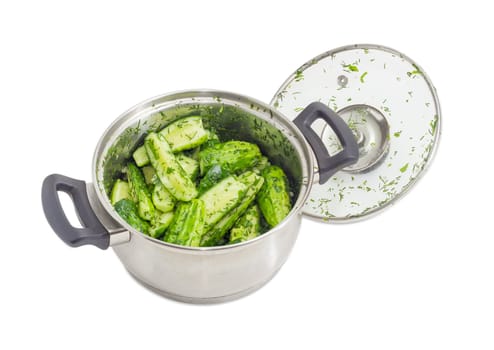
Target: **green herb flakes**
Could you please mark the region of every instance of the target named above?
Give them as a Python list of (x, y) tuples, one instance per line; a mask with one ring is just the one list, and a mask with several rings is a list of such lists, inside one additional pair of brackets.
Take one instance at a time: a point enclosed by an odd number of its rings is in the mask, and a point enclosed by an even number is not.
[(406, 171), (408, 167), (408, 163), (405, 164), (405, 165), (400, 168), (400, 172), (402, 173), (406, 172)]
[(367, 71), (363, 73), (360, 77), (360, 82), (363, 83), (365, 82), (364, 79), (368, 73)]

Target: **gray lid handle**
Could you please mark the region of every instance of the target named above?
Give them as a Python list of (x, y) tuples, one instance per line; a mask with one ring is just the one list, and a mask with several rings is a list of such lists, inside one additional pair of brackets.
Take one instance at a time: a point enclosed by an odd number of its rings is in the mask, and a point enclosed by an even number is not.
[[(356, 162), (359, 156), (359, 147), (352, 132), (342, 118), (336, 113), (322, 103), (318, 102), (313, 102), (306, 107), (294, 120), (295, 125), (301, 130), (311, 147), (316, 157), (319, 168), (319, 183), (322, 184), (326, 182), (338, 171)], [(323, 119), (330, 126), (337, 136), (342, 146), (342, 150), (335, 155), (330, 156), (326, 147), (320, 137), (310, 126), (318, 119)]]

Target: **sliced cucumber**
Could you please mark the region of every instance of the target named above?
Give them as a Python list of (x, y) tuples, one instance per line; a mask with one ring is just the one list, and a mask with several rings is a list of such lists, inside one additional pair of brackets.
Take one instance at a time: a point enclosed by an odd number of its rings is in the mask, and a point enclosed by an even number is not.
[(251, 172), (247, 172), (239, 176), (241, 183), (242, 182), (248, 187), (245, 194), (239, 203), (213, 226), (210, 230), (205, 233), (201, 239), (201, 246), (212, 246), (220, 244), (224, 239), (225, 234), (227, 233), (239, 218), (251, 204), (255, 199), (258, 192), (263, 185), (264, 179), (260, 176), (258, 176)]
[(146, 150), (144, 146), (141, 146), (134, 151), (133, 156), (135, 162), (137, 166), (142, 167), (148, 164), (149, 164), (149, 158), (147, 154)]
[(175, 214), (172, 212), (163, 213), (157, 212), (154, 220), (150, 229), (149, 230), (149, 235), (154, 238), (160, 238), (164, 233), (171, 223)]
[(131, 196), (137, 201), (138, 205), (138, 210), (139, 216), (143, 219), (147, 220), (151, 220), (154, 216), (154, 211), (155, 209), (151, 199), (151, 194), (145, 182), (143, 174), (137, 166), (130, 161), (127, 166), (128, 172), (128, 176), (130, 188)]
[(202, 175), (206, 173), (211, 167), (217, 164), (221, 166), (222, 168), (231, 172), (232, 173), (239, 172), (252, 167), (257, 164), (262, 155), (258, 146), (252, 143), (241, 141), (229, 141), (222, 143), (218, 143), (206, 148), (199, 153), (200, 169)]
[(184, 224), (181, 231), (178, 233), (177, 238), (175, 243), (178, 244), (188, 246), (199, 246), (204, 228), (205, 208), (204, 202), (199, 199), (193, 199), (191, 202), (187, 203), (187, 216)]
[(188, 176), (194, 181), (199, 173), (199, 162), (190, 157), (187, 156), (181, 153), (177, 153), (176, 157), (180, 165)]
[(169, 125), (159, 132), (166, 140), (170, 146), (172, 152), (177, 152), (191, 149), (197, 147), (208, 140), (208, 132), (204, 129), (201, 116), (190, 116), (178, 120)]
[(233, 208), (234, 208), (244, 195), (247, 188), (245, 184), (239, 181), (232, 176), (230, 176), (218, 182), (218, 183), (200, 196), (200, 198), (205, 202), (205, 231), (209, 230), (216, 223), (227, 213)]
[(146, 138), (145, 145), (147, 153), (159, 179), (168, 191), (177, 199), (183, 201), (189, 201), (197, 197), (198, 193), (194, 183), (191, 180), (180, 165), (167, 142), (161, 134), (151, 133)]
[(112, 189), (111, 196), (111, 201), (112, 205), (114, 205), (119, 201), (122, 199), (129, 199), (130, 197), (130, 190), (128, 182), (124, 181), (120, 179), (117, 179), (114, 184)]
[(250, 206), (240, 218), (236, 222), (230, 231), (229, 243), (232, 244), (246, 241), (254, 238), (260, 235), (260, 214), (260, 210), (256, 204)]
[(157, 209), (164, 213), (172, 211), (175, 205), (175, 200), (174, 198), (161, 182), (158, 181), (155, 185), (152, 192), (152, 200), (154, 204)]
[(143, 233), (148, 234), (150, 226), (148, 222), (140, 218), (136, 204), (132, 200), (128, 199), (122, 199), (114, 204), (114, 208), (119, 215), (130, 225), (137, 230)]
[(144, 176), (145, 181), (147, 185), (154, 185), (157, 179), (157, 176), (155, 171), (153, 167), (151, 166), (145, 166), (141, 169)]
[(260, 209), (267, 223), (272, 227), (277, 225), (288, 215), (291, 210), (291, 203), (289, 193), (289, 186), (287, 176), (281, 168), (277, 166), (268, 166), (262, 171), (262, 175), (265, 181), (257, 197), (257, 201)]

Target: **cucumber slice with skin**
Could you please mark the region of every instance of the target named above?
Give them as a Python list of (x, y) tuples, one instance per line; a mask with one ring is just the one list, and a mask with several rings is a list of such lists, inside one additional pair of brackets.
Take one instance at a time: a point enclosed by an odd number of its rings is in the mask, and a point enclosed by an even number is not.
[(224, 169), (218, 163), (209, 169), (201, 179), (198, 186), (198, 190), (200, 195), (205, 192), (216, 184), (221, 180), (226, 177), (231, 175), (229, 171)]
[(141, 146), (135, 150), (133, 154), (133, 158), (137, 166), (142, 167), (148, 164), (149, 164), (149, 159), (146, 150), (144, 146)]
[(146, 138), (145, 145), (147, 153), (159, 179), (168, 191), (177, 199), (181, 201), (189, 201), (197, 197), (198, 193), (194, 183), (191, 180), (180, 165), (167, 142), (161, 134), (151, 133)]
[(119, 201), (122, 199), (129, 199), (130, 197), (130, 190), (128, 182), (124, 181), (120, 179), (117, 179), (114, 184), (112, 189), (111, 196), (111, 201), (112, 205), (114, 205)]
[(187, 217), (185, 223), (181, 232), (179, 232), (176, 240), (176, 244), (188, 246), (199, 246), (204, 228), (204, 222), (205, 206), (203, 201), (199, 199), (195, 199), (190, 202), (186, 204), (188, 205), (187, 212)]
[(272, 227), (278, 225), (289, 213), (291, 209), (291, 205), (289, 193), (288, 179), (283, 170), (277, 166), (268, 166), (262, 171), (262, 175), (265, 181), (263, 186), (259, 192), (257, 199), (259, 207), (267, 223)]
[(172, 222), (167, 230), (164, 241), (171, 243), (192, 246), (199, 246), (204, 228), (204, 208), (205, 206), (203, 201), (199, 199), (194, 199), (191, 201), (186, 203), (182, 202), (178, 206)]
[(153, 185), (155, 184), (157, 180), (157, 176), (155, 171), (153, 167), (151, 166), (145, 166), (141, 169), (144, 176), (145, 182), (148, 185)]
[(140, 217), (146, 220), (151, 220), (154, 216), (154, 211), (155, 209), (151, 199), (151, 194), (145, 182), (144, 177), (139, 168), (133, 163), (129, 162), (127, 166), (128, 173), (127, 173), (129, 181), (131, 195), (138, 205), (138, 212)]
[(174, 207), (176, 202), (174, 198), (159, 180), (155, 185), (152, 192), (152, 199), (153, 203), (157, 209), (164, 213), (172, 211)]
[(188, 176), (193, 180), (195, 180), (199, 173), (199, 162), (190, 157), (187, 156), (181, 153), (177, 153), (176, 157), (180, 165)]
[(218, 183), (200, 196), (200, 198), (205, 202), (205, 231), (209, 230), (217, 222), (227, 213), (237, 205), (244, 195), (247, 188), (245, 184), (239, 181), (233, 176), (229, 176)]
[[(181, 153), (177, 153), (176, 156), (179, 161), (181, 165), (188, 175), (192, 178), (197, 177), (199, 169), (199, 165), (198, 161)], [(140, 146), (133, 154), (134, 160), (139, 167), (144, 167), (143, 170), (150, 163), (149, 158), (147, 154), (145, 146)]]
[(131, 226), (137, 230), (143, 233), (148, 234), (150, 226), (148, 222), (140, 218), (136, 204), (132, 200), (128, 199), (122, 199), (117, 202), (114, 206), (115, 211)]
[(187, 203), (182, 202), (177, 205), (174, 215), (173, 219), (163, 239), (166, 242), (175, 244), (179, 233), (183, 229), (187, 215)]
[(222, 143), (217, 143), (199, 152), (200, 170), (201, 174), (205, 174), (211, 167), (218, 164), (224, 169), (234, 173), (250, 168), (257, 164), (262, 155), (258, 146), (255, 144), (243, 141), (229, 141)]
[(231, 228), (230, 233), (229, 244), (232, 244), (246, 241), (254, 238), (260, 235), (260, 227), (261, 223), (260, 218), (260, 211), (257, 205), (251, 205), (245, 212), (236, 222), (234, 226)]
[(163, 136), (170, 146), (172, 152), (177, 152), (194, 148), (199, 146), (208, 140), (209, 134), (203, 127), (202, 118), (199, 116), (190, 116), (178, 120), (167, 126), (158, 133)]
[(157, 212), (155, 218), (152, 223), (152, 225), (149, 230), (149, 235), (154, 238), (160, 238), (164, 233), (171, 223), (175, 214), (172, 212), (163, 213)]
[(264, 182), (263, 178), (251, 172), (247, 172), (237, 177), (237, 179), (248, 187), (244, 196), (237, 206), (230, 211), (208, 231), (205, 233), (201, 239), (201, 246), (214, 246), (221, 242), (226, 234), (245, 211), (254, 201), (258, 192), (261, 188)]

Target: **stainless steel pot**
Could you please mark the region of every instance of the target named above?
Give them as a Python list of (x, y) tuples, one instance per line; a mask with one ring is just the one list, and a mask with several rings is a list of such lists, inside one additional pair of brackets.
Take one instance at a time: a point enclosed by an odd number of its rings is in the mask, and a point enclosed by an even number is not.
[[(254, 99), (233, 93), (209, 90), (198, 90), (173, 93), (156, 97), (138, 104), (119, 117), (105, 132), (97, 145), (93, 162), (93, 183), (88, 183), (55, 174), (46, 177), (42, 187), (42, 201), (46, 217), (53, 229), (63, 241), (72, 246), (92, 244), (104, 249), (111, 246), (126, 268), (135, 278), (150, 288), (168, 297), (186, 302), (203, 303), (220, 302), (241, 297), (259, 288), (273, 277), (286, 260), (296, 240), (300, 228), (303, 206), (317, 174), (321, 183), (327, 181), (336, 171), (355, 162), (358, 157), (358, 147), (352, 133), (343, 120), (321, 103), (310, 104), (292, 123), (272, 107)], [(240, 139), (255, 142), (272, 162), (283, 167), (290, 179), (294, 195), (294, 203), (292, 211), (279, 225), (257, 238), (246, 242), (224, 246), (201, 248), (184, 247), (154, 239), (137, 231), (130, 226), (114, 211), (109, 199), (110, 186), (132, 152), (149, 131), (159, 129), (181, 117), (198, 114), (224, 138)], [(334, 156), (330, 156), (321, 140), (310, 126), (318, 119), (323, 119), (339, 137), (343, 150)], [(59, 200), (58, 191), (67, 192), (72, 198), (83, 228), (75, 228), (67, 220)], [(313, 154), (317, 160), (320, 170), (315, 170), (313, 164)]]

